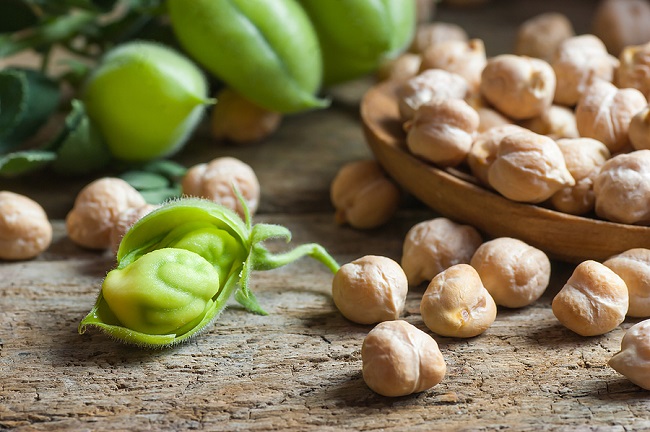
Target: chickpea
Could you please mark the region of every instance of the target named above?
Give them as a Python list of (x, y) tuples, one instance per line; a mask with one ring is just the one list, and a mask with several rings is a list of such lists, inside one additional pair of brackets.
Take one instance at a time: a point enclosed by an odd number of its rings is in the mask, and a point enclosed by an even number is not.
[(77, 245), (91, 249), (107, 249), (111, 247), (111, 232), (120, 212), (130, 208), (138, 208), (144, 206), (146, 202), (142, 195), (125, 181), (119, 178), (105, 177), (94, 181), (84, 187), (76, 197), (73, 207), (66, 217), (66, 227), (69, 238)]
[(392, 59), (390, 59), (382, 63), (378, 71), (378, 79), (381, 81), (387, 80), (398, 81), (405, 81), (414, 77), (419, 73), (421, 62), (421, 56), (414, 53), (406, 52)]
[(585, 34), (567, 39), (560, 44), (551, 63), (556, 76), (557, 84), (555, 89), (554, 102), (561, 105), (572, 106), (576, 105), (592, 79), (600, 79), (611, 82), (613, 78), (614, 70), (618, 62), (616, 58), (608, 54), (603, 42), (594, 35)]
[(133, 224), (152, 211), (158, 208), (159, 206), (148, 204), (142, 206), (124, 209), (118, 214), (114, 223), (111, 229), (110, 238), (111, 250), (116, 253), (119, 247), (122, 238), (131, 227)]
[(388, 257), (368, 255), (343, 265), (334, 276), (332, 287), (332, 297), (337, 308), (348, 320), (361, 324), (369, 324), (398, 319), (403, 311), (408, 290), (408, 284), (406, 276), (398, 263)]
[(369, 229), (378, 227), (388, 222), (395, 214), (399, 206), (401, 195), (400, 191), (393, 181), (389, 179), (379, 164), (374, 160), (363, 160), (345, 164), (337, 173), (331, 184), (330, 193), (331, 201), (336, 210), (335, 217), (336, 222), (340, 224), (347, 224), (358, 229)]
[(491, 108), (487, 107), (475, 107), (476, 110), (479, 116), (479, 127), (477, 132), (482, 133), (490, 129), (501, 126), (514, 124), (510, 119), (509, 119), (497, 111)]
[(647, 101), (641, 92), (633, 88), (619, 89), (609, 82), (601, 80), (595, 80), (585, 91), (576, 108), (576, 121), (580, 136), (597, 139), (605, 144), (612, 153), (619, 152), (630, 144), (628, 130), (632, 117), (640, 111), (647, 105)]
[(650, 224), (650, 208), (645, 197), (650, 196), (650, 150), (638, 150), (627, 154), (620, 154), (613, 157), (603, 164), (598, 174), (595, 178), (593, 187), (595, 196), (595, 211), (598, 216), (611, 221), (632, 224)]
[(467, 338), (476, 336), (487, 330), (495, 320), (497, 312), (496, 304), (488, 291), (484, 286), (479, 275), (475, 269), (467, 264), (457, 264), (436, 275), (429, 284), (422, 298), (420, 309), (424, 323), (432, 331), (442, 336)]
[(44, 209), (35, 201), (23, 195), (7, 191), (0, 191), (0, 260), (24, 260), (33, 258), (41, 254), (50, 246), (52, 239), (52, 226)]
[(473, 175), (484, 185), (489, 186), (488, 174), (489, 168), (496, 158), (499, 144), (503, 137), (527, 130), (514, 124), (507, 124), (509, 125), (498, 126), (487, 130), (477, 135), (473, 142), (469, 153), (467, 157), (468, 164)]
[(647, 106), (634, 115), (630, 121), (628, 129), (628, 134), (631, 145), (636, 150), (650, 149), (650, 105)]
[(537, 117), (526, 120), (521, 123), (522, 126), (534, 132), (542, 135), (546, 135), (554, 139), (569, 138), (577, 138), (580, 136), (578, 130), (574, 111), (566, 107), (557, 105), (552, 105)]
[(625, 376), (629, 381), (646, 390), (650, 390), (650, 320), (645, 320), (634, 325), (627, 330), (621, 342), (621, 350), (612, 356), (608, 362), (609, 366), (619, 373)]
[(466, 158), (470, 150), (475, 133), (479, 125), (479, 117), (476, 111), (462, 99), (451, 99), (421, 105), (417, 110), (413, 119), (405, 124), (407, 147), (412, 153), (428, 161), (443, 167), (456, 166), (462, 163)]
[(603, 264), (612, 270), (623, 279), (627, 286), (629, 298), (629, 307), (627, 312), (627, 316), (634, 317), (650, 317), (650, 250), (643, 248), (634, 248), (611, 257), (604, 262)]
[(502, 54), (488, 60), (481, 77), (480, 91), (487, 101), (491, 104), (500, 112), (513, 119), (521, 120), (538, 116), (551, 105), (556, 85), (555, 75), (550, 65), (546, 62), (539, 59), (507, 54)]
[(615, 84), (620, 88), (635, 88), (642, 92), (646, 98), (650, 97), (650, 42), (643, 45), (628, 46), (624, 48), (619, 57), (619, 65), (615, 72)]
[(424, 282), (428, 282), (439, 273), (456, 264), (469, 263), (472, 256), (482, 242), (481, 236), (477, 230), (471, 226), (458, 224), (446, 218), (441, 217), (418, 223), (409, 230), (404, 241), (401, 265), (404, 270), (410, 285), (414, 286)]
[(599, 141), (589, 138), (557, 139), (557, 144), (563, 153), (568, 170), (576, 182), (574, 186), (569, 186), (559, 190), (551, 198), (551, 203), (554, 208), (565, 213), (579, 215), (590, 212), (594, 208), (595, 196), (593, 189), (593, 183), (601, 167), (610, 157), (610, 153), (606, 146)]
[(465, 30), (460, 26), (456, 24), (443, 22), (433, 22), (429, 23), (424, 23), (417, 26), (415, 34), (408, 51), (415, 53), (422, 53), (428, 48), (438, 43), (451, 40), (466, 42), (469, 38)]
[(218, 140), (228, 140), (235, 143), (250, 143), (263, 140), (275, 132), (281, 123), (282, 117), (281, 113), (273, 112), (261, 107), (246, 99), (231, 89), (225, 87), (217, 96), (217, 102), (212, 111), (210, 124), (212, 137)]
[(188, 170), (182, 181), (182, 191), (186, 195), (204, 198), (215, 202), (236, 211), (240, 216), (244, 217), (244, 210), (236, 195), (234, 187), (240, 192), (247, 204), (250, 214), (254, 215), (258, 208), (260, 197), (260, 187), (258, 179), (252, 167), (242, 161), (232, 157), (219, 157), (209, 162), (195, 165)]
[(403, 396), (428, 390), (442, 381), (446, 373), (446, 364), (437, 343), (431, 336), (404, 320), (382, 322), (372, 329), (364, 339), (361, 350), (363, 378), (369, 388), (381, 395), (389, 397)]
[(618, 55), (626, 46), (642, 44), (650, 40), (650, 28), (647, 23), (650, 22), (650, 4), (645, 0), (602, 0), (595, 11), (592, 22), (593, 33), (601, 39), (607, 47), (608, 51), (614, 55)]
[(485, 47), (483, 41), (479, 39), (472, 39), (468, 41), (463, 41), (453, 40), (440, 42), (427, 48), (422, 54), (422, 59), (420, 69), (422, 71), (429, 69), (442, 69), (459, 75), (465, 78), (471, 90), (474, 91), (478, 89), (481, 79), (481, 74), (487, 62)]
[(573, 27), (569, 19), (563, 14), (555, 12), (550, 12), (537, 15), (523, 22), (519, 27), (517, 33), (514, 54), (519, 55), (539, 58), (548, 62), (551, 62), (558, 47), (563, 41), (575, 35)]
[(450, 99), (464, 99), (468, 91), (468, 84), (466, 80), (459, 75), (439, 69), (431, 69), (422, 72), (400, 85), (396, 91), (400, 116), (403, 121), (411, 120), (419, 106), (426, 103)]
[(539, 203), (549, 198), (559, 190), (565, 187), (574, 185), (575, 181), (567, 169), (564, 157), (557, 144), (551, 138), (528, 131), (523, 131), (505, 136), (499, 143), (496, 157), (490, 166), (488, 172), (488, 180), (490, 185), (502, 195), (514, 201), (533, 203)]
[(552, 310), (557, 319), (566, 327), (576, 333), (583, 336), (592, 336), (604, 334), (612, 330), (624, 321), (627, 312), (629, 299), (626, 284), (618, 275), (602, 264), (592, 260), (588, 260), (579, 264), (564, 286), (552, 301)]
[(544, 252), (520, 240), (507, 237), (500, 237), (484, 243), (479, 247), (471, 259), (470, 264), (478, 273), (484, 285), (497, 305), (513, 308), (519, 308), (527, 306), (539, 299), (545, 291), (549, 284), (551, 272), (551, 262)]

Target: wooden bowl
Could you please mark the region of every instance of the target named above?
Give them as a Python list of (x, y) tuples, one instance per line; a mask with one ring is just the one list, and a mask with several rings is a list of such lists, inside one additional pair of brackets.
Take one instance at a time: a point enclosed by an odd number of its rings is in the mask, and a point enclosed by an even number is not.
[(412, 155), (405, 146), (405, 135), (399, 115), (395, 84), (389, 82), (376, 85), (366, 92), (361, 103), (361, 113), (366, 141), (377, 160), (394, 180), (412, 194), (439, 214), (460, 223), (472, 225), (489, 237), (512, 237), (517, 238), (546, 252), (552, 258), (568, 262), (577, 263), (588, 259), (602, 261), (615, 254), (637, 247), (650, 248), (650, 227), (622, 224), (584, 217), (573, 216), (538, 206), (514, 202), (471, 182), (469, 177), (453, 170), (442, 170)]

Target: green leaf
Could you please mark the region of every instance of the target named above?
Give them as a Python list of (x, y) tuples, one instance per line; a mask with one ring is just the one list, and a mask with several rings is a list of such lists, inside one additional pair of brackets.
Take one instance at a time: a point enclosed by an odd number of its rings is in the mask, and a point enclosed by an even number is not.
[(24, 151), (11, 153), (4, 156), (0, 157), (0, 176), (13, 177), (31, 172), (43, 167), (56, 159), (56, 153), (45, 151), (33, 150), (35, 151)]
[(27, 2), (22, 0), (2, 0), (0, 3), (0, 33), (13, 33), (27, 28), (36, 25), (38, 21), (38, 18)]
[(168, 187), (169, 183), (168, 179), (158, 174), (145, 171), (133, 170), (121, 174), (119, 177), (124, 180), (137, 190), (141, 191), (148, 190), (154, 190)]
[(136, 169), (124, 172), (119, 176), (142, 194), (148, 204), (161, 204), (174, 198), (179, 198), (182, 194), (182, 188), (179, 182), (170, 175), (170, 171), (177, 173), (180, 166), (172, 162), (166, 163), (162, 160), (148, 163), (140, 169)]
[(0, 58), (7, 57), (13, 54), (21, 51), (25, 49), (29, 48), (29, 44), (21, 40), (17, 40), (12, 37), (12, 34), (0, 34)]
[(170, 160), (164, 159), (158, 159), (149, 162), (142, 166), (142, 170), (150, 172), (159, 174), (171, 180), (176, 180), (181, 179), (188, 171), (186, 167), (176, 162)]
[(162, 204), (172, 199), (180, 198), (182, 194), (180, 187), (169, 187), (165, 188), (145, 190), (140, 191), (146, 202), (153, 205)]
[(104, 12), (106, 12), (110, 11), (114, 8), (117, 3), (117, 0), (91, 0), (91, 3), (98, 9)]
[[(99, 13), (83, 10), (75, 10), (70, 13), (70, 7), (67, 2), (56, 2), (48, 1), (38, 5), (46, 14), (50, 13), (53, 17), (34, 27), (33, 31), (0, 35), (0, 58), (14, 54), (28, 48), (41, 49), (46, 50), (54, 44), (66, 41), (78, 35), (92, 27), (93, 21), (97, 19)], [(51, 6), (53, 10), (48, 10)]]
[[(0, 151), (16, 147), (26, 139), (35, 134), (38, 130), (58, 108), (60, 102), (61, 94), (58, 84), (39, 71), (28, 69), (7, 69), (0, 72), (0, 77), (4, 75), (14, 77), (18, 75), (24, 83), (19, 95), (15, 89), (4, 88), (4, 91), (0, 87), (0, 110), (7, 109), (11, 111), (18, 109), (20, 113), (9, 129), (1, 129), (0, 136)], [(9, 84), (16, 79), (12, 78), (5, 81), (5, 86)], [(8, 96), (3, 97), (4, 92)]]
[(86, 113), (82, 102), (78, 100), (72, 100), (72, 110), (66, 119), (66, 130), (56, 149), (57, 158), (53, 165), (53, 169), (60, 174), (67, 174), (78, 175), (87, 174), (105, 167), (111, 161), (112, 157), (99, 132), (92, 124)]
[(14, 70), (5, 70), (0, 72), (0, 152), (4, 151), (11, 146), (4, 143), (3, 138), (11, 134), (13, 130), (19, 123), (26, 109), (27, 89), (27, 81), (24, 75)]

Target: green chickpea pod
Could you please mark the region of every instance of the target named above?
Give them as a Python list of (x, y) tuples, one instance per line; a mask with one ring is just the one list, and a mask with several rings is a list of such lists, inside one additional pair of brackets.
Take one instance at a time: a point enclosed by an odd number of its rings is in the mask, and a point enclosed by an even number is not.
[(240, 195), (240, 200), (245, 211), (245, 221), (230, 209), (211, 201), (195, 198), (185, 198), (165, 204), (141, 219), (125, 234), (117, 253), (117, 267), (106, 276), (94, 307), (80, 323), (78, 332), (83, 334), (88, 326), (96, 327), (123, 342), (151, 347), (172, 345), (187, 339), (205, 327), (224, 309), (229, 298), (234, 294), (237, 301), (252, 313), (266, 314), (248, 287), (249, 274), (255, 270), (269, 270), (292, 262), (304, 256), (311, 256), (324, 264), (335, 274), (340, 266), (319, 244), (304, 244), (284, 253), (272, 254), (261, 244), (269, 238), (283, 238), (289, 241), (291, 237), (290, 231), (278, 225), (260, 224), (252, 225), (246, 203)]
[(205, 79), (199, 68), (185, 57), (170, 48), (150, 42), (136, 41), (120, 45), (106, 53), (85, 84), (82, 95), (82, 99), (90, 119), (98, 128), (112, 155), (118, 159), (128, 161), (145, 161), (171, 155), (181, 148), (202, 117), (206, 105), (214, 102), (207, 97), (208, 87)]
[(173, 31), (186, 52), (207, 70), (224, 81), (242, 95), (260, 106), (272, 111), (288, 113), (326, 106), (327, 102), (314, 96), (321, 86), (322, 62), (317, 35), (305, 12), (295, 0), (191, 0), (167, 0), (167, 7)]
[(323, 56), (324, 84), (334, 84), (357, 78), (377, 70), (383, 61), (395, 56), (405, 49), (414, 35), (416, 23), (416, 0), (298, 0), (307, 12), (317, 32)]

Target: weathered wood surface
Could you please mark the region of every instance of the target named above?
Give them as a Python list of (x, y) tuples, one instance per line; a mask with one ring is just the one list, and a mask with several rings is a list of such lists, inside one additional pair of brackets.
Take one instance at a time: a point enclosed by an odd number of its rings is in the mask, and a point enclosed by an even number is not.
[[(423, 394), (391, 399), (378, 396), (366, 387), (361, 376), (360, 344), (372, 326), (355, 325), (344, 319), (333, 305), (330, 295), (332, 275), (321, 265), (306, 259), (281, 269), (253, 274), (252, 288), (270, 315), (262, 317), (247, 313), (233, 303), (216, 322), (191, 341), (171, 349), (150, 351), (122, 345), (93, 330), (78, 336), (77, 323), (93, 305), (102, 278), (114, 263), (111, 255), (80, 250), (66, 238), (62, 219), (85, 180), (32, 178), (0, 183), (0, 187), (25, 193), (43, 203), (54, 221), (55, 239), (49, 251), (33, 261), (0, 264), (0, 428), (27, 431), (50, 430), (460, 430), (650, 430), (650, 394), (633, 385), (605, 364), (618, 349), (624, 331), (637, 321), (629, 320), (605, 336), (583, 338), (562, 327), (551, 312), (550, 301), (572, 270), (568, 265), (554, 262), (552, 286), (537, 304), (520, 310), (500, 309), (496, 322), (484, 335), (468, 340), (436, 337), (449, 367), (444, 382)], [(361, 232), (334, 224), (328, 186), (337, 169), (347, 161), (369, 157), (354, 104), (336, 104), (330, 109), (287, 118), (278, 133), (264, 144), (246, 147), (223, 147), (199, 135), (178, 158), (187, 165), (227, 154), (253, 165), (262, 183), (262, 199), (258, 221), (284, 224), (294, 232), (293, 243), (320, 242), (342, 263), (370, 253), (399, 259), (404, 234), (414, 223), (436, 215), (407, 197), (398, 216), (384, 228)], [(404, 319), (426, 331), (417, 308), (424, 286), (410, 291)], [(505, 21), (511, 24), (521, 15), (516, 7), (497, 6)], [(508, 33), (508, 25), (478, 36), (499, 38)], [(467, 11), (465, 21), (479, 20), (478, 13)], [(566, 2), (569, 9), (586, 2)]]

